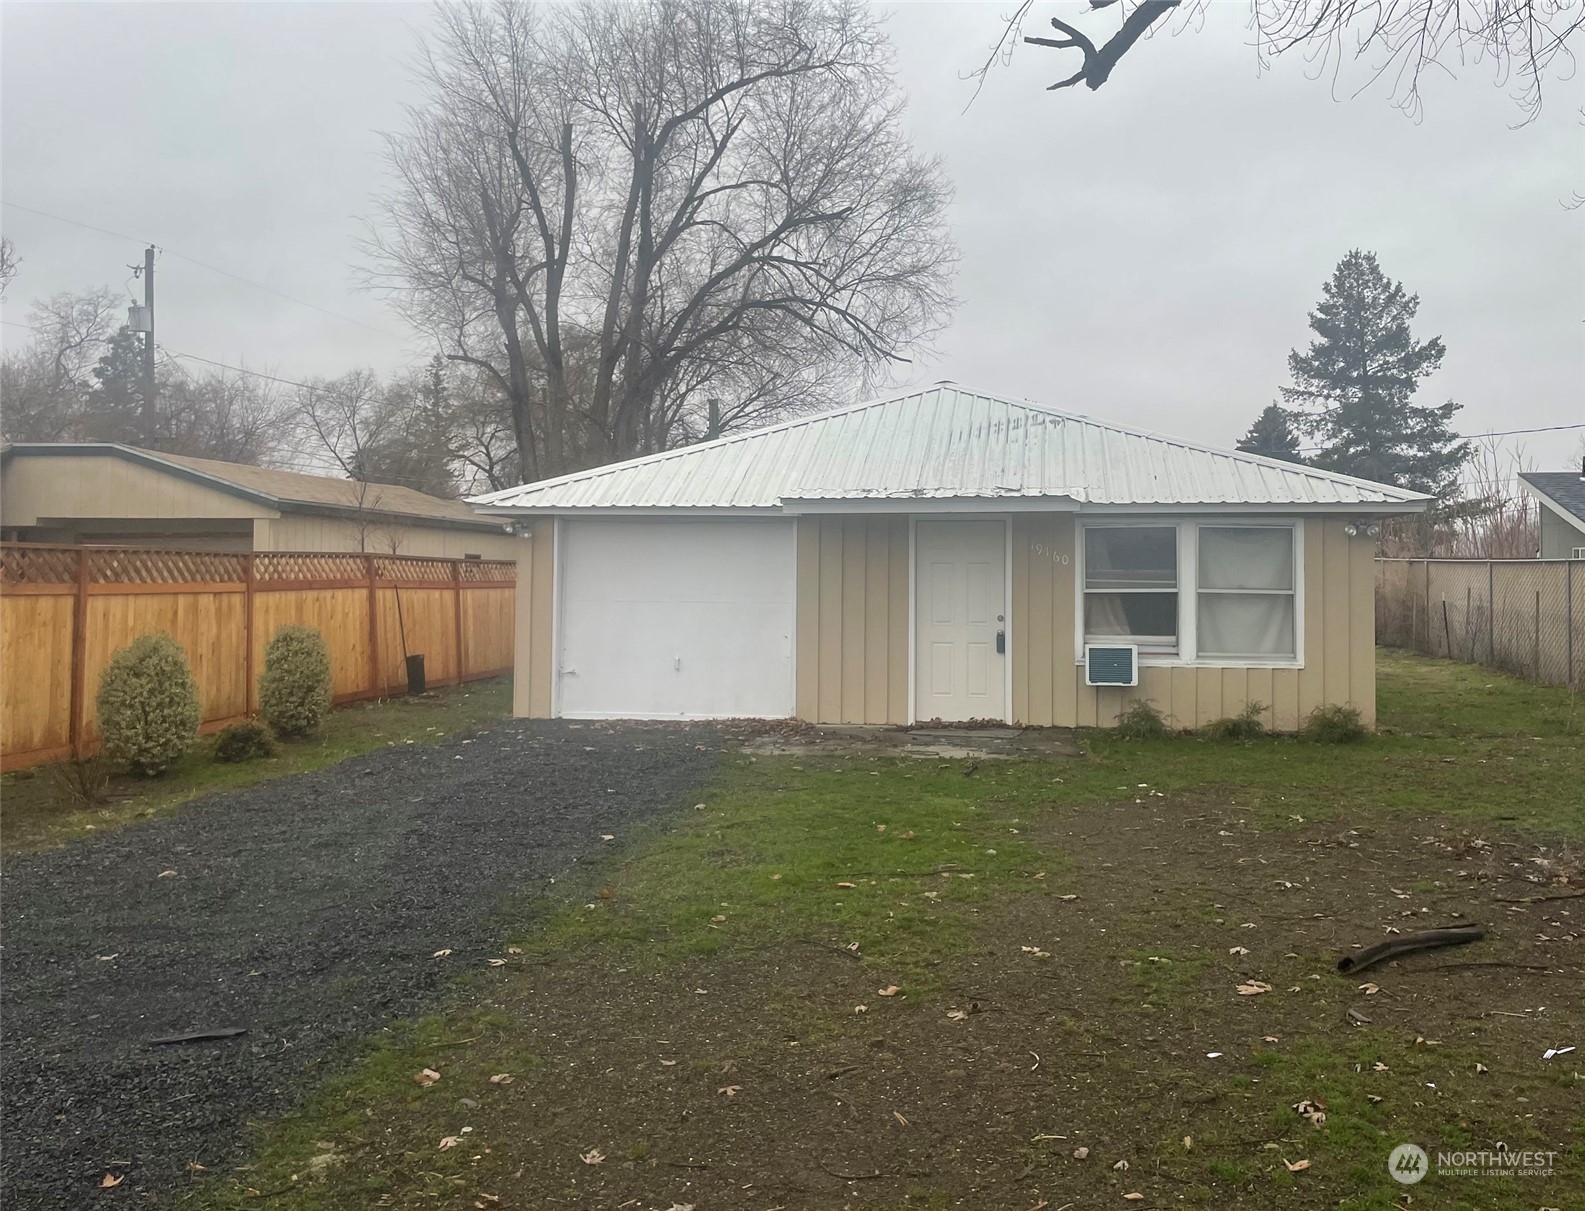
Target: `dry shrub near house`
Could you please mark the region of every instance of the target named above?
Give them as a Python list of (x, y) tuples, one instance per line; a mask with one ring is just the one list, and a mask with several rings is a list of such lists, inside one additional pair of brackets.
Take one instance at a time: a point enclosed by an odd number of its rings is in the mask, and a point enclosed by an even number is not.
[(187, 750), (196, 737), (201, 716), (197, 690), (184, 651), (169, 633), (159, 632), (142, 636), (113, 655), (101, 678), (97, 699), (97, 712), (105, 755), (149, 776), (159, 774)]
[(1318, 706), (1307, 718), (1302, 729), (1302, 734), (1308, 739), (1323, 743), (1352, 743), (1363, 739), (1367, 732), (1360, 711), (1350, 706), (1339, 704)]
[(228, 726), (219, 733), (216, 744), (216, 760), (227, 763), (236, 763), (271, 757), (276, 753), (276, 745), (268, 727), (252, 720)]
[(1258, 738), (1265, 733), (1266, 729), (1261, 717), (1268, 708), (1265, 704), (1252, 700), (1236, 715), (1213, 720), (1204, 727), (1203, 732), (1207, 738), (1219, 741), (1240, 741)]
[(1165, 719), (1160, 710), (1150, 700), (1140, 699), (1131, 703), (1128, 708), (1119, 715), (1113, 731), (1118, 737), (1127, 740), (1140, 740), (1159, 739), (1167, 736), (1168, 730)]
[(297, 737), (312, 731), (329, 711), (332, 703), (332, 677), (328, 649), (318, 629), (299, 624), (290, 624), (280, 628), (266, 647), (264, 671), (259, 680), (259, 712), (274, 733), (282, 737)]

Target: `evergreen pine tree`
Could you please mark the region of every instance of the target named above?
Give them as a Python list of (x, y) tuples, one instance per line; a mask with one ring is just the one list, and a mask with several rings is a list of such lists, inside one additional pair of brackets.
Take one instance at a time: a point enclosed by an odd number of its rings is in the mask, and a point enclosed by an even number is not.
[(1275, 402), (1266, 406), (1237, 445), (1238, 450), (1294, 463), (1305, 462), (1299, 452), (1298, 439), (1288, 414)]
[(1420, 302), (1383, 273), (1374, 254), (1355, 249), (1340, 261), (1309, 321), (1315, 336), (1307, 352), (1293, 351), (1288, 358), (1293, 385), (1280, 389), (1295, 427), (1323, 448), (1308, 461), (1318, 467), (1448, 498), (1456, 489), (1458, 473), (1473, 450), (1448, 425), (1460, 405), (1450, 401), (1432, 407), (1411, 402), (1419, 382), (1439, 368), (1445, 350), (1439, 336), (1418, 343), (1409, 328)]
[(89, 440), (142, 444), (140, 415), (144, 391), (141, 335), (124, 325), (108, 341), (106, 351), (91, 371), (94, 382), (86, 397), (82, 423), (83, 436)]

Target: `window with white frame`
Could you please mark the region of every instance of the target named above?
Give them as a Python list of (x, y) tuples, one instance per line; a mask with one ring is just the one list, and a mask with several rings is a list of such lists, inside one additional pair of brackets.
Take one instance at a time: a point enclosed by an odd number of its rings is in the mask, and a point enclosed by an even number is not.
[(1144, 655), (1207, 663), (1287, 663), (1297, 660), (1298, 602), (1298, 544), (1295, 524), (1085, 524), (1083, 528), (1082, 642), (1136, 644)]
[(1289, 526), (1213, 526), (1201, 524), (1197, 528), (1197, 657), (1202, 660), (1293, 660), (1296, 653), (1296, 590), (1293, 528)]
[(1176, 526), (1087, 526), (1084, 531), (1084, 637), (1086, 643), (1128, 642), (1157, 653), (1177, 653), (1179, 632), (1178, 541)]

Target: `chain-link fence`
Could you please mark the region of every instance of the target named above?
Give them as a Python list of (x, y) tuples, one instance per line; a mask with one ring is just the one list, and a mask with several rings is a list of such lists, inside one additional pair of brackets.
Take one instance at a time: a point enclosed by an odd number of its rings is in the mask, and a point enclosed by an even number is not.
[(1585, 560), (1378, 559), (1376, 563), (1376, 633), (1378, 642), (1464, 662), (1501, 669), (1531, 681), (1585, 691)]

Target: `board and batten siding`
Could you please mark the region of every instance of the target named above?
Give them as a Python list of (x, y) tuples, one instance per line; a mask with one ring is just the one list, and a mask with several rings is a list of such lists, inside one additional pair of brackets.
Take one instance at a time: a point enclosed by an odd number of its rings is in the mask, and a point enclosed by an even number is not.
[(1074, 517), (1068, 515), (1028, 514), (1014, 517), (1010, 648), (1013, 659), (1013, 721), (1030, 725), (1110, 726), (1131, 701), (1150, 699), (1173, 727), (1192, 728), (1238, 712), (1252, 700), (1270, 707), (1265, 720), (1276, 731), (1294, 731), (1317, 705), (1342, 703), (1357, 708), (1369, 726), (1375, 721), (1374, 605), (1374, 543), (1347, 537), (1340, 518), (1313, 518), (1303, 521), (1303, 668), (1263, 668), (1142, 665), (1137, 688), (1087, 687), (1074, 650), (1077, 600)]
[[(1316, 706), (1329, 703), (1353, 705), (1369, 725), (1375, 721), (1374, 601), (1374, 544), (1346, 536), (1343, 518), (1307, 518), (1303, 524), (1303, 668), (1142, 665), (1140, 686), (1126, 689), (1086, 687), (1075, 649), (1075, 519), (1071, 514), (1017, 514), (1012, 522), (1009, 657), (1013, 660), (1011, 714), (1014, 723), (1041, 726), (1110, 726), (1131, 701), (1149, 698), (1175, 727), (1197, 727), (1258, 701), (1271, 708), (1265, 718), (1273, 730), (1294, 731)], [(795, 717), (823, 724), (904, 724), (910, 721), (910, 519), (901, 515), (811, 515), (797, 519)], [(515, 715), (546, 718), (554, 712), (554, 523), (534, 521), (532, 555), (519, 562)]]
[(530, 544), (526, 555), (518, 557), (515, 617), (513, 715), (526, 718), (549, 718), (554, 714), (555, 641), (556, 577), (556, 523), (551, 519), (535, 519), (525, 525)]
[(815, 722), (845, 724), (897, 724), (909, 722), (910, 528), (907, 516), (812, 516), (798, 518), (797, 550), (795, 710), (798, 718)]

